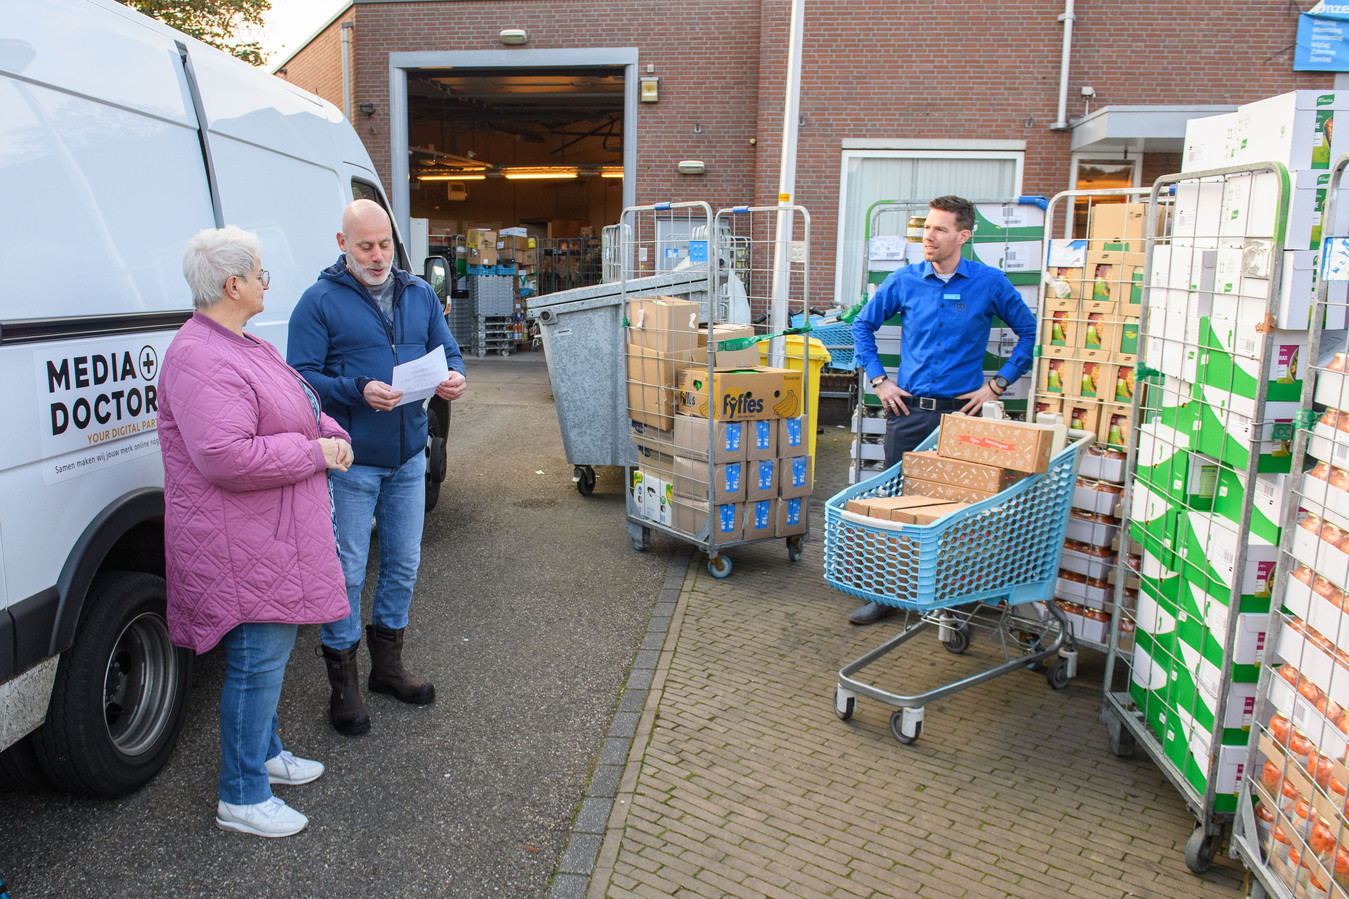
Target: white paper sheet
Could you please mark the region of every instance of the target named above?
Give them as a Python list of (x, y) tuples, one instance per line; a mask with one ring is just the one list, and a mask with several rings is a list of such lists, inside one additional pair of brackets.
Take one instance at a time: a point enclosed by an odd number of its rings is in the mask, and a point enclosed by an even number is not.
[(424, 356), (416, 360), (394, 366), (391, 387), (404, 393), (398, 405), (421, 401), (434, 394), (437, 386), (448, 378), (449, 371), (443, 346), (438, 346)]

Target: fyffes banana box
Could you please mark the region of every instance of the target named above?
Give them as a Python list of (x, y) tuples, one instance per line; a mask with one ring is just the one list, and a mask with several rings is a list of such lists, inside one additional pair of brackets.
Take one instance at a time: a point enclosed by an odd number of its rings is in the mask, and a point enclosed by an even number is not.
[(751, 420), (798, 417), (803, 412), (804, 402), (802, 373), (794, 370), (757, 366), (751, 369), (712, 372), (711, 377), (705, 370), (687, 369), (678, 374), (677, 409), (686, 414), (722, 421)]

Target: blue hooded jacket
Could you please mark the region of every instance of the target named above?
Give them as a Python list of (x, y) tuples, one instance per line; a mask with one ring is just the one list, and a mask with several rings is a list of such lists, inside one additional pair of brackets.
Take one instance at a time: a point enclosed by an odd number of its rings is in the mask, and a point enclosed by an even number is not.
[(412, 361), (443, 344), (449, 369), (465, 374), (461, 352), (445, 321), (443, 307), (427, 282), (395, 267), (389, 276), (395, 280), (392, 321), (384, 317), (368, 290), (349, 273), (343, 254), (301, 297), (289, 322), (287, 361), (304, 376), (321, 398), (323, 409), (351, 435), (355, 464), (395, 468), (425, 450), (428, 432), (427, 415), (422, 403), (408, 403), (386, 413), (373, 410), (365, 401), (360, 389), (368, 378), (391, 383), (394, 365)]

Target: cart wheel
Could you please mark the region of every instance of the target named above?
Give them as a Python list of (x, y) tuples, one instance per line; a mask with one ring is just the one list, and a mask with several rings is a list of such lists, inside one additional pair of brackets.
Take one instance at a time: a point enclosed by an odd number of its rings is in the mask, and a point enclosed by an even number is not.
[(1209, 870), (1216, 855), (1218, 843), (1218, 835), (1207, 833), (1204, 827), (1201, 825), (1196, 827), (1187, 841), (1185, 853), (1185, 862), (1194, 874), (1201, 874)]
[(794, 562), (801, 560), (803, 552), (803, 539), (800, 535), (787, 538), (786, 544), (789, 561)]
[(855, 711), (856, 703), (856, 698), (854, 695), (843, 693), (836, 687), (834, 691), (834, 710), (837, 717), (843, 721), (847, 721), (851, 719)]
[(943, 641), (943, 646), (951, 654), (962, 654), (967, 650), (970, 644), (970, 634), (968, 624), (963, 623), (959, 625), (951, 625), (947, 627), (951, 639)]
[(904, 709), (899, 709), (891, 715), (890, 728), (895, 739), (901, 744), (909, 745), (915, 742), (922, 734), (923, 724), (921, 719), (917, 721), (914, 727), (914, 732), (911, 736), (904, 733), (903, 728)]
[(502, 357), (507, 357), (511, 354), (511, 350), (508, 348), (502, 348), (498, 351)]
[(715, 578), (722, 579), (728, 577), (731, 572), (732, 566), (731, 560), (727, 557), (723, 555), (715, 555), (709, 557), (707, 565), (709, 573)]
[(589, 496), (592, 494), (596, 484), (596, 474), (591, 466), (586, 465), (582, 466), (575, 466), (573, 475), (576, 480), (576, 485), (579, 493), (583, 496)]
[(1070, 682), (1068, 661), (1060, 658), (1047, 668), (1045, 672), (1049, 685), (1055, 690), (1064, 690)]

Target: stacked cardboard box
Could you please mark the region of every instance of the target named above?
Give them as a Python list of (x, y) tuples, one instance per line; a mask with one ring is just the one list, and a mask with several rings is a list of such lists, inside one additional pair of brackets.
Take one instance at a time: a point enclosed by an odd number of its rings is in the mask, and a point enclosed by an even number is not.
[(688, 535), (723, 544), (805, 533), (808, 500), (813, 484), (804, 418), (802, 372), (754, 365), (759, 355), (751, 327), (718, 324), (698, 326), (697, 304), (668, 297), (634, 299), (629, 305), (629, 409), (644, 498), (658, 497), (654, 508), (634, 502), (644, 516)]

